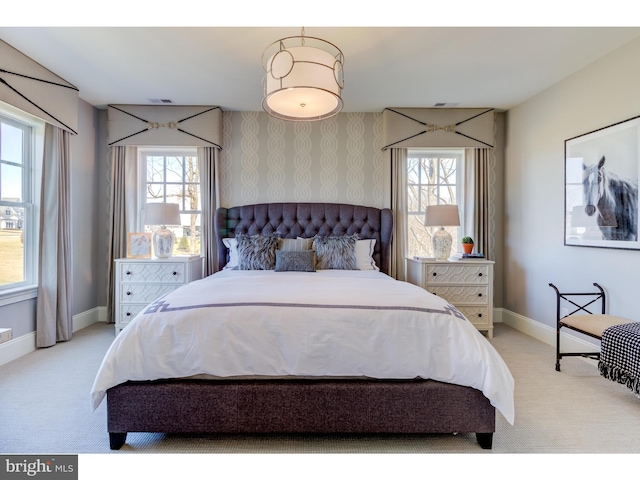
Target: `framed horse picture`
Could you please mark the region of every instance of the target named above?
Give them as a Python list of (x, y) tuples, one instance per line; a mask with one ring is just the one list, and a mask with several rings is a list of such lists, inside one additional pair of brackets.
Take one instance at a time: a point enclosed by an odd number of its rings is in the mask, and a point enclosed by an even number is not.
[(639, 116), (569, 139), (565, 141), (565, 245), (625, 249), (640, 249), (638, 238), (638, 185), (640, 174), (640, 116)]

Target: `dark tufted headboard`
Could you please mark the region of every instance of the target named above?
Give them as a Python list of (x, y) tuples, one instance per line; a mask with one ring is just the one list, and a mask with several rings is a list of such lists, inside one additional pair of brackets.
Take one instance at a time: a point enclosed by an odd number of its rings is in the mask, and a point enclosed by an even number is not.
[(217, 209), (215, 216), (215, 228), (218, 248), (219, 268), (223, 268), (227, 261), (228, 253), (222, 239), (232, 237), (239, 233), (252, 235), (279, 232), (283, 238), (312, 237), (316, 235), (325, 236), (358, 234), (361, 239), (375, 238), (376, 242), (373, 257), (381, 272), (389, 274), (390, 246), (393, 228), (393, 218), (391, 210), (356, 205), (329, 203), (264, 203)]

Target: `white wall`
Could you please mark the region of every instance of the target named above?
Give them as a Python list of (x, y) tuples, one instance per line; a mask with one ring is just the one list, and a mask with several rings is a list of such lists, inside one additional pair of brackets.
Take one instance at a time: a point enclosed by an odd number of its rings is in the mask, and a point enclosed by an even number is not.
[(640, 321), (640, 314), (636, 308), (638, 293), (637, 282), (640, 278), (640, 251), (621, 250), (564, 246), (564, 141), (568, 139), (640, 115), (640, 39), (637, 39), (508, 112), (507, 119), (505, 179), (505, 283), (503, 304), (507, 310), (550, 326), (555, 325), (555, 294), (548, 284), (552, 282), (565, 291), (593, 291), (593, 281), (601, 284), (609, 294), (610, 313)]

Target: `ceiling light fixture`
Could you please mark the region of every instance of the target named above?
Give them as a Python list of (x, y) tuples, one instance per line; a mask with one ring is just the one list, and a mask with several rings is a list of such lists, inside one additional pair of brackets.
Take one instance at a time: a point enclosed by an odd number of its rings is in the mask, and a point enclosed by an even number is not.
[(301, 35), (283, 38), (272, 43), (264, 51), (262, 57), (262, 65), (266, 73), (263, 83), (264, 93), (262, 104), (264, 110), (276, 118), (293, 121), (312, 121), (325, 119), (334, 116), (342, 110), (343, 104), (341, 93), (344, 86), (343, 68), (344, 56), (340, 49), (328, 41), (315, 37), (307, 37), (302, 27)]

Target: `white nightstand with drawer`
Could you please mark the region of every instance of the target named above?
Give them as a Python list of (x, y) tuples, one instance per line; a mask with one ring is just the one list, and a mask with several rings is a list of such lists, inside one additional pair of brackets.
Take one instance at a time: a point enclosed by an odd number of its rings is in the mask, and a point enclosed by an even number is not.
[(203, 259), (199, 256), (172, 257), (165, 259), (115, 259), (115, 299), (114, 303), (115, 329), (116, 335), (143, 309), (158, 298), (192, 281), (202, 279), (203, 265)]
[(464, 314), (479, 331), (486, 331), (489, 338), (493, 337), (493, 261), (483, 260), (436, 261), (407, 258), (407, 281), (419, 286), (436, 295), (443, 297)]

